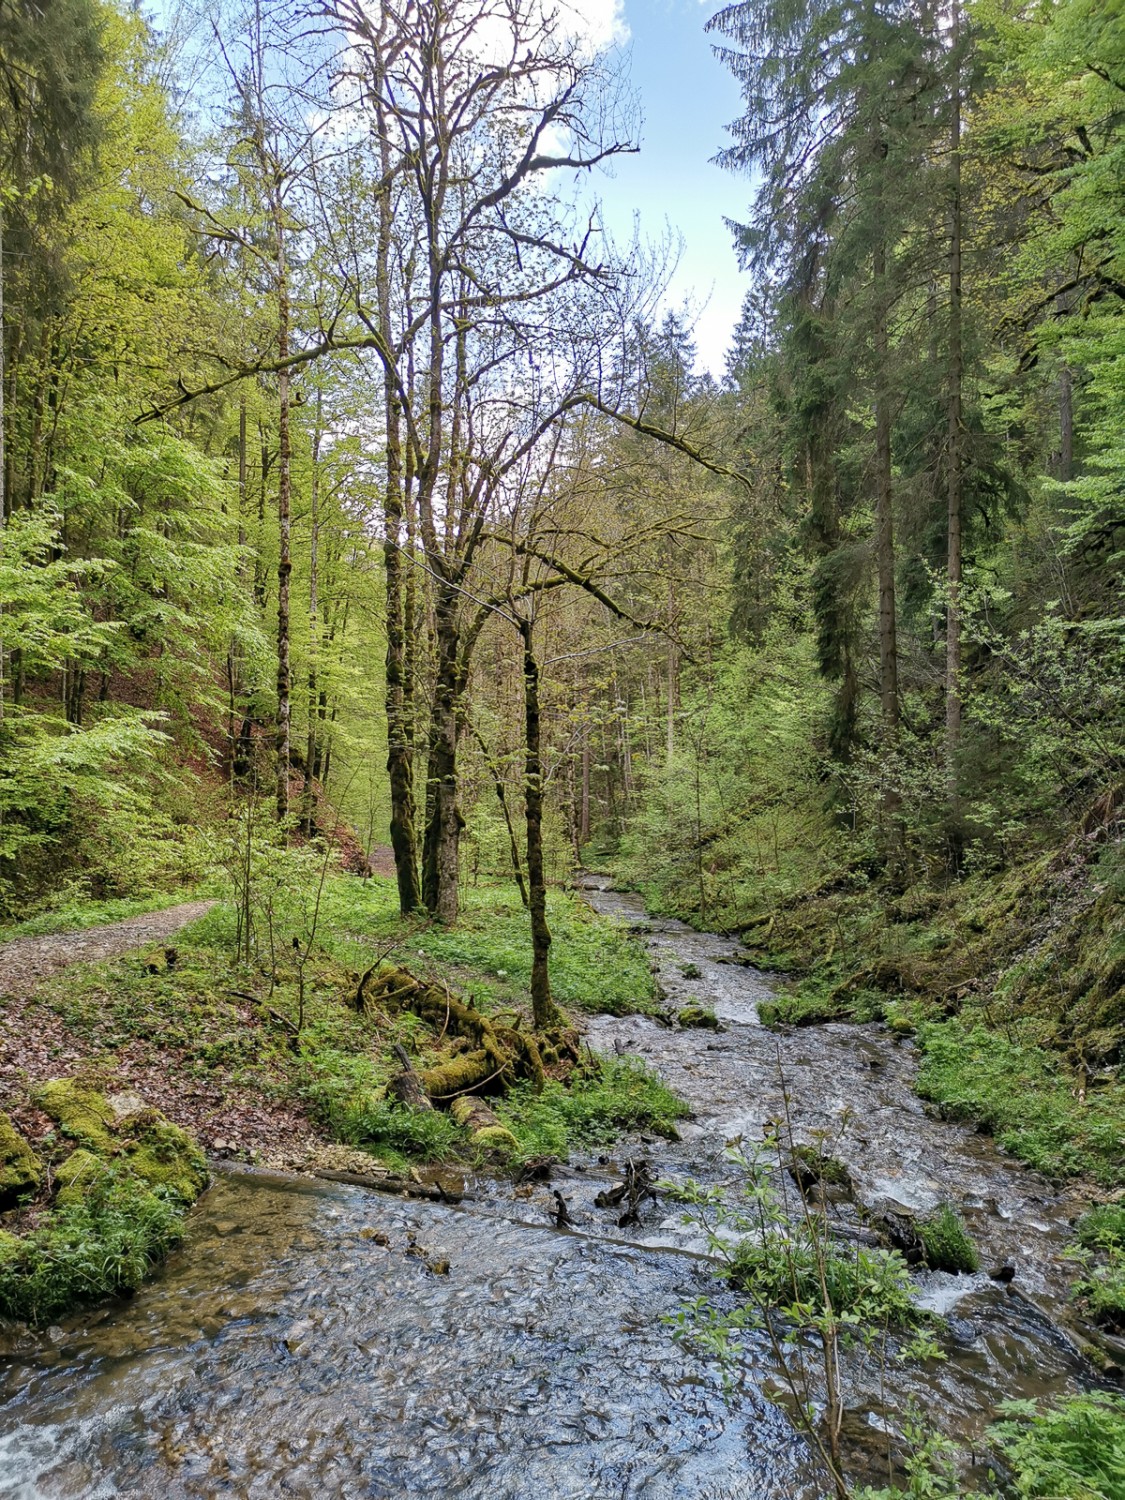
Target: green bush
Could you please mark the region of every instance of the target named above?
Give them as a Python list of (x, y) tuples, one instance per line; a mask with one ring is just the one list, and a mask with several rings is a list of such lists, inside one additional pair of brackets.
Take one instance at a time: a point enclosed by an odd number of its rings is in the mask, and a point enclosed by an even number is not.
[(1081, 1217), (1076, 1227), (1076, 1234), (1080, 1245), (1089, 1250), (1106, 1249), (1116, 1249), (1125, 1250), (1125, 1202), (1112, 1204), (1106, 1204), (1095, 1207)]
[(857, 1248), (853, 1251), (814, 1241), (803, 1232), (772, 1228), (761, 1235), (748, 1236), (738, 1243), (726, 1271), (732, 1284), (761, 1307), (789, 1307), (797, 1302), (822, 1313), (829, 1307), (835, 1315), (877, 1325), (905, 1326), (918, 1319), (918, 1311), (911, 1297), (909, 1271), (903, 1258), (895, 1252)]
[(979, 1254), (960, 1217), (949, 1204), (943, 1203), (930, 1215), (918, 1221), (917, 1228), (925, 1250), (927, 1264), (933, 1269), (956, 1274), (976, 1272), (980, 1265)]
[(1007, 1418), (993, 1427), (992, 1434), (1014, 1472), (1014, 1491), (1023, 1500), (1064, 1497), (1068, 1500), (1125, 1500), (1125, 1402), (1120, 1397), (1092, 1394), (1073, 1398), (1045, 1411), (1030, 1402), (1008, 1402), (1001, 1408)]

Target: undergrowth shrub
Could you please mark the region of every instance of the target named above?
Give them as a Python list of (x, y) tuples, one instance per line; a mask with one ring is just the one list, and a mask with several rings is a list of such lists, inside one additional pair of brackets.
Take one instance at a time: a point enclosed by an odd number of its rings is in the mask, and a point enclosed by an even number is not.
[(943, 1203), (931, 1214), (917, 1221), (917, 1229), (925, 1250), (927, 1264), (933, 1269), (955, 1274), (976, 1272), (980, 1265), (979, 1254), (961, 1218), (949, 1204)]

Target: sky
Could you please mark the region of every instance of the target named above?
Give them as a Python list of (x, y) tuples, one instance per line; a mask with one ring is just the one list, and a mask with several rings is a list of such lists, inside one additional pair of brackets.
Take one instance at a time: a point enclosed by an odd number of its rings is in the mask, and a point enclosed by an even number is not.
[(745, 218), (751, 187), (746, 179), (712, 165), (709, 159), (730, 140), (725, 127), (743, 111), (737, 82), (712, 54), (712, 38), (703, 31), (707, 20), (719, 7), (717, 0), (583, 0), (596, 26), (605, 26), (609, 12), (623, 47), (644, 117), (639, 155), (618, 159), (612, 179), (600, 182), (606, 222), (616, 238), (628, 241), (636, 213), (644, 236), (658, 239), (667, 225), (684, 239), (683, 249), (668, 301), (675, 308), (686, 301), (694, 307), (697, 368), (722, 376), (725, 352), (751, 279), (739, 269), (724, 217)]

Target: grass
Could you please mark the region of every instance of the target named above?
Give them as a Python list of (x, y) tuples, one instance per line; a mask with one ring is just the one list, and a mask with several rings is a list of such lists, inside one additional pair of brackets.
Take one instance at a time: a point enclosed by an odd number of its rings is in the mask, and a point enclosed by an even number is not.
[(934, 1212), (918, 1222), (917, 1227), (925, 1252), (927, 1264), (933, 1269), (954, 1274), (976, 1272), (980, 1266), (979, 1254), (961, 1218), (949, 1204), (941, 1204)]
[[(374, 878), (366, 882), (344, 877), (329, 881), (323, 910), (327, 934), (324, 946), (338, 958), (353, 961), (374, 942), (382, 949), (393, 944), (388, 957), (406, 966), (430, 963), (457, 974), (483, 1010), (511, 1004), (526, 995), (530, 982), (532, 957), (528, 918), (516, 891), (507, 885), (470, 888), (463, 896), (463, 910), (456, 925), (450, 928), (422, 919), (405, 922), (399, 917), (395, 882)], [(551, 971), (555, 997), (562, 1005), (611, 1014), (650, 1013), (656, 1010), (655, 985), (644, 948), (617, 923), (596, 914), (583, 900), (567, 892), (554, 891), (548, 896), (548, 920), (552, 932)]]
[(92, 1187), (78, 1201), (56, 1207), (42, 1225), (23, 1238), (0, 1233), (0, 1314), (41, 1326), (78, 1304), (137, 1289), (153, 1266), (181, 1241), (186, 1207), (174, 1197), (149, 1188), (125, 1168), (110, 1168), (100, 1174)]
[(1075, 1228), (1079, 1249), (1074, 1256), (1085, 1266), (1085, 1275), (1075, 1284), (1074, 1291), (1084, 1310), (1096, 1324), (1125, 1334), (1125, 1202), (1098, 1206), (1082, 1216)]
[(623, 1132), (646, 1129), (676, 1139), (675, 1121), (687, 1115), (687, 1106), (640, 1060), (625, 1058), (602, 1058), (570, 1089), (550, 1081), (538, 1095), (527, 1085), (520, 1085), (495, 1107), (504, 1125), (515, 1135), (524, 1159), (542, 1155), (565, 1157), (570, 1150), (608, 1145)]
[(1082, 1174), (1107, 1187), (1125, 1182), (1125, 1089), (1118, 1082), (1091, 1092), (1083, 1102), (1075, 1096), (1071, 1077), (1058, 1053), (1009, 1039), (993, 1030), (955, 1018), (940, 1022), (923, 1022), (917, 1031), (922, 1053), (916, 1088), (921, 1096), (937, 1104), (946, 1117), (974, 1122), (990, 1131), (1004, 1149), (1054, 1180)]

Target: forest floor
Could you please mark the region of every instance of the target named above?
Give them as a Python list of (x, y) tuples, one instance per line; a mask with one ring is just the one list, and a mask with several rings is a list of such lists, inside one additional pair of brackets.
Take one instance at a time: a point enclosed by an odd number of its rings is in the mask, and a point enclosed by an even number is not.
[[(274, 962), (239, 963), (234, 911), (223, 901), (200, 900), (86, 930), (17, 939), (0, 949), (0, 1106), (32, 1142), (42, 1140), (52, 1125), (32, 1100), (37, 1084), (70, 1074), (101, 1090), (133, 1089), (197, 1138), (209, 1155), (289, 1170), (356, 1170), (373, 1157), (391, 1168), (467, 1157), (468, 1140), (443, 1110), (417, 1118), (388, 1104), (383, 1090), (399, 1068), (396, 1048), (404, 1048), (419, 1069), (449, 1061), (458, 1043), (408, 1010), (354, 1004), (359, 976), (384, 960), (467, 997), (481, 1014), (527, 1015), (530, 951), (526, 912), (504, 886), (469, 889), (457, 928), (399, 919), (393, 880), (339, 875), (326, 881), (314, 950), (300, 975), (287, 929), (277, 932)], [(578, 897), (559, 891), (551, 897), (557, 999), (573, 1013), (652, 1008), (654, 984), (642, 949), (619, 925), (596, 917)], [(516, 1089), (518, 1155), (564, 1147), (571, 1138), (593, 1141), (649, 1119), (673, 1119), (676, 1101), (655, 1080), (621, 1063), (592, 1063), (571, 1089), (552, 1082), (540, 1107), (528, 1114)]]

